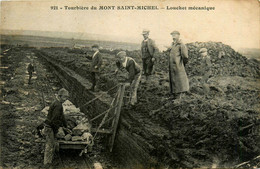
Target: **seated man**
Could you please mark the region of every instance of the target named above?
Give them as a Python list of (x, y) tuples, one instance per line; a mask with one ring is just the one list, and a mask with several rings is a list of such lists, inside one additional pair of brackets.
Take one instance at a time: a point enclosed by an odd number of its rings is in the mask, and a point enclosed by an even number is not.
[(126, 82), (127, 85), (130, 85), (130, 104), (133, 105), (137, 102), (137, 92), (138, 86), (140, 82), (141, 78), (141, 70), (140, 66), (136, 63), (134, 59), (126, 56), (126, 52), (124, 51), (120, 51), (116, 56), (118, 60), (116, 63), (117, 67), (116, 72), (117, 73), (119, 69), (125, 68), (128, 72), (129, 73), (129, 77), (127, 81)]
[(53, 158), (55, 150), (55, 135), (57, 134), (59, 127), (67, 127), (67, 123), (64, 116), (62, 103), (66, 101), (68, 99), (69, 93), (66, 89), (63, 88), (59, 90), (56, 99), (51, 105), (48, 112), (47, 118), (44, 123), (44, 133), (46, 137), (46, 142), (44, 156), (44, 165), (51, 165), (52, 163)]

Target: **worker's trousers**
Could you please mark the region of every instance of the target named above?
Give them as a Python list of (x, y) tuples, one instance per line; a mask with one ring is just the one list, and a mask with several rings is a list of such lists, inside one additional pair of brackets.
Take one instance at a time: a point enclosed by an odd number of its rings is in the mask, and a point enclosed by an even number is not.
[(91, 72), (92, 88), (94, 89), (96, 85), (100, 78), (100, 73), (98, 72)]
[(31, 84), (32, 72), (29, 72), (29, 75), (28, 84)]
[(137, 92), (138, 88), (141, 78), (141, 76), (142, 72), (138, 72), (140, 73), (136, 74), (134, 79), (131, 84), (130, 89), (130, 95), (131, 93), (130, 100), (130, 104), (133, 105), (136, 103), (137, 103)]
[(54, 156), (55, 150), (55, 140), (54, 133), (52, 128), (48, 127), (45, 126), (44, 131), (44, 133), (46, 137), (45, 151), (44, 154), (44, 165), (49, 164), (51, 164)]
[(153, 70), (153, 66), (154, 64), (151, 57), (149, 57), (141, 59), (143, 60), (143, 67), (144, 75), (147, 76), (151, 75)]

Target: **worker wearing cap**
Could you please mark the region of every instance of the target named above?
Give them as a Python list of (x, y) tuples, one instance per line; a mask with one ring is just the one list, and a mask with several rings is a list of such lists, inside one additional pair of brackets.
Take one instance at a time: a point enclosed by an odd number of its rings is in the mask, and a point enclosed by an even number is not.
[(95, 89), (96, 83), (99, 78), (100, 69), (102, 64), (102, 55), (99, 51), (99, 46), (95, 44), (95, 45), (92, 46), (92, 50), (95, 52), (91, 58), (92, 62), (91, 67), (91, 71), (92, 85), (91, 90), (94, 91), (95, 91)]
[(201, 82), (203, 83), (207, 83), (209, 78), (211, 74), (211, 60), (209, 54), (208, 56), (208, 52), (206, 48), (201, 48), (199, 51), (202, 61), (201, 59), (201, 70), (202, 70), (201, 74), (203, 75), (202, 80)]
[(44, 156), (44, 165), (51, 165), (52, 163), (53, 158), (55, 149), (55, 135), (57, 134), (59, 127), (67, 127), (67, 123), (64, 116), (62, 103), (63, 103), (67, 100), (69, 96), (69, 92), (65, 89), (63, 88), (58, 91), (58, 95), (56, 96), (56, 100), (51, 104), (49, 109), (48, 112), (47, 118), (44, 123), (44, 133), (46, 137), (46, 142)]
[(141, 44), (141, 53), (143, 64), (143, 68), (144, 74), (146, 78), (147, 81), (149, 77), (152, 74), (154, 62), (155, 60), (155, 55), (158, 50), (158, 49), (155, 44), (155, 42), (151, 39), (149, 37), (149, 30), (143, 30), (142, 34), (144, 38), (144, 39)]
[(29, 74), (28, 84), (31, 84), (31, 80), (33, 72), (35, 71), (34, 68), (33, 64), (31, 63), (30, 63), (27, 68), (27, 70)]
[(133, 105), (136, 103), (137, 103), (137, 91), (141, 78), (141, 70), (140, 66), (136, 63), (134, 59), (126, 56), (126, 52), (125, 51), (121, 51), (116, 55), (117, 59), (116, 65), (117, 65), (116, 73), (119, 71), (117, 70), (125, 69), (128, 71), (129, 75), (128, 80), (126, 81), (127, 87), (129, 84), (130, 88), (130, 104)]
[(170, 86), (170, 90), (173, 95), (177, 98), (183, 93), (189, 91), (189, 83), (187, 75), (185, 69), (185, 64), (187, 63), (188, 57), (188, 51), (186, 45), (179, 39), (180, 35), (181, 34), (177, 31), (176, 31), (171, 32), (171, 33), (173, 41), (171, 46), (168, 51), (169, 53), (169, 58), (168, 56), (169, 62), (169, 70)]

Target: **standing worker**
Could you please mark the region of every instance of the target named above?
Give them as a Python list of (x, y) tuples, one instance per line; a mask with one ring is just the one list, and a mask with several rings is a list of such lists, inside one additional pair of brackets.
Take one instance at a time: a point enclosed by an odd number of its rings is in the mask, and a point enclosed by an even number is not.
[(31, 84), (31, 81), (32, 75), (35, 70), (34, 69), (34, 65), (33, 67), (32, 63), (30, 63), (27, 68), (28, 74), (29, 72), (29, 77), (28, 84)]
[(211, 77), (211, 59), (209, 55), (208, 54), (208, 50), (205, 48), (201, 48), (199, 51), (201, 58), (202, 58), (201, 63), (201, 70), (200, 68), (202, 76), (201, 82), (201, 86), (203, 87), (204, 94), (208, 94), (210, 90), (208, 82), (210, 77)]
[(49, 107), (47, 118), (44, 123), (44, 133), (46, 137), (46, 142), (44, 156), (44, 165), (47, 166), (52, 165), (52, 161), (54, 156), (55, 148), (55, 135), (57, 134), (59, 127), (67, 127), (67, 123), (64, 115), (62, 103), (63, 103), (67, 100), (69, 96), (69, 92), (65, 89), (63, 88), (58, 91), (58, 94), (55, 101), (51, 104), (50, 109)]
[(94, 91), (95, 91), (95, 87), (97, 82), (99, 78), (100, 70), (100, 68), (102, 64), (102, 55), (99, 51), (99, 46), (95, 44), (95, 45), (92, 46), (92, 50), (95, 52), (91, 58), (92, 62), (91, 67), (91, 71), (92, 85), (91, 90)]
[(169, 69), (170, 87), (170, 91), (174, 96), (176, 98), (180, 97), (181, 94), (186, 92), (189, 91), (189, 83), (187, 75), (185, 69), (185, 64), (187, 63), (188, 59), (188, 51), (186, 45), (179, 39), (180, 35), (181, 34), (177, 31), (176, 31), (171, 32), (171, 33), (173, 40), (172, 45), (169, 49), (168, 51), (169, 53)]
[(134, 59), (126, 56), (126, 52), (125, 51), (121, 51), (116, 55), (118, 60), (116, 63), (117, 67), (116, 71), (115, 71), (117, 74), (118, 70), (120, 70), (124, 68), (128, 71), (129, 75), (129, 77), (127, 81), (126, 86), (130, 86), (130, 103), (131, 105), (135, 105), (136, 102), (137, 104), (137, 91), (141, 78), (141, 70), (140, 66), (136, 63)]
[(149, 30), (143, 30), (142, 34), (144, 38), (141, 45), (141, 53), (143, 64), (143, 68), (144, 74), (146, 78), (146, 81), (149, 80), (149, 76), (152, 74), (154, 62), (155, 62), (155, 54), (158, 50), (158, 49), (155, 44), (155, 42), (151, 39), (149, 37)]
[(202, 83), (207, 83), (211, 75), (211, 60), (210, 56), (209, 56), (206, 48), (201, 48), (199, 51), (200, 55), (202, 59), (201, 62), (201, 66), (202, 72), (201, 72), (203, 76), (202, 79)]

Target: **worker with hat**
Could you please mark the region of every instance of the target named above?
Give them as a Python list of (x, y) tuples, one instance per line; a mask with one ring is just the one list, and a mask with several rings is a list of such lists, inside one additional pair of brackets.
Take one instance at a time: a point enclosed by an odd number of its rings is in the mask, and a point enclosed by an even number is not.
[(92, 85), (91, 90), (94, 91), (95, 91), (95, 87), (97, 82), (99, 78), (101, 65), (102, 65), (102, 55), (99, 51), (99, 46), (96, 44), (95, 43), (92, 47), (92, 49), (94, 52), (94, 53), (90, 59), (92, 60), (91, 67), (91, 75)]
[(57, 133), (59, 128), (62, 127), (67, 127), (67, 122), (66, 122), (63, 110), (63, 108), (62, 104), (67, 100), (69, 96), (69, 92), (65, 89), (63, 88), (58, 91), (58, 95), (56, 95), (56, 99), (55, 100), (50, 106), (48, 112), (47, 118), (44, 123), (44, 128), (43, 132), (46, 137), (45, 151), (44, 154), (44, 165), (47, 166), (51, 165), (54, 156), (55, 148), (55, 136)]
[(146, 78), (146, 80), (148, 80), (150, 75), (152, 74), (153, 68), (154, 65), (156, 52), (158, 52), (158, 48), (156, 47), (155, 43), (151, 38), (150, 40), (149, 35), (150, 31), (146, 29), (144, 29), (142, 33), (144, 39), (141, 44), (141, 53), (143, 64), (143, 68), (144, 74)]
[(172, 31), (171, 34), (173, 41), (171, 46), (168, 50), (169, 71), (170, 87), (170, 91), (174, 96), (174, 98), (178, 98), (184, 93), (188, 91), (189, 91), (189, 81), (186, 73), (185, 66), (188, 60), (188, 51), (186, 46), (180, 39), (180, 33), (177, 31)]
[(116, 63), (117, 67), (116, 72), (117, 74), (118, 70), (126, 69), (128, 72), (128, 78), (126, 82), (126, 86), (130, 86), (130, 103), (131, 105), (135, 105), (136, 102), (137, 104), (137, 91), (141, 78), (141, 69), (140, 67), (133, 58), (127, 56), (125, 51), (121, 51), (116, 55), (117, 61)]

